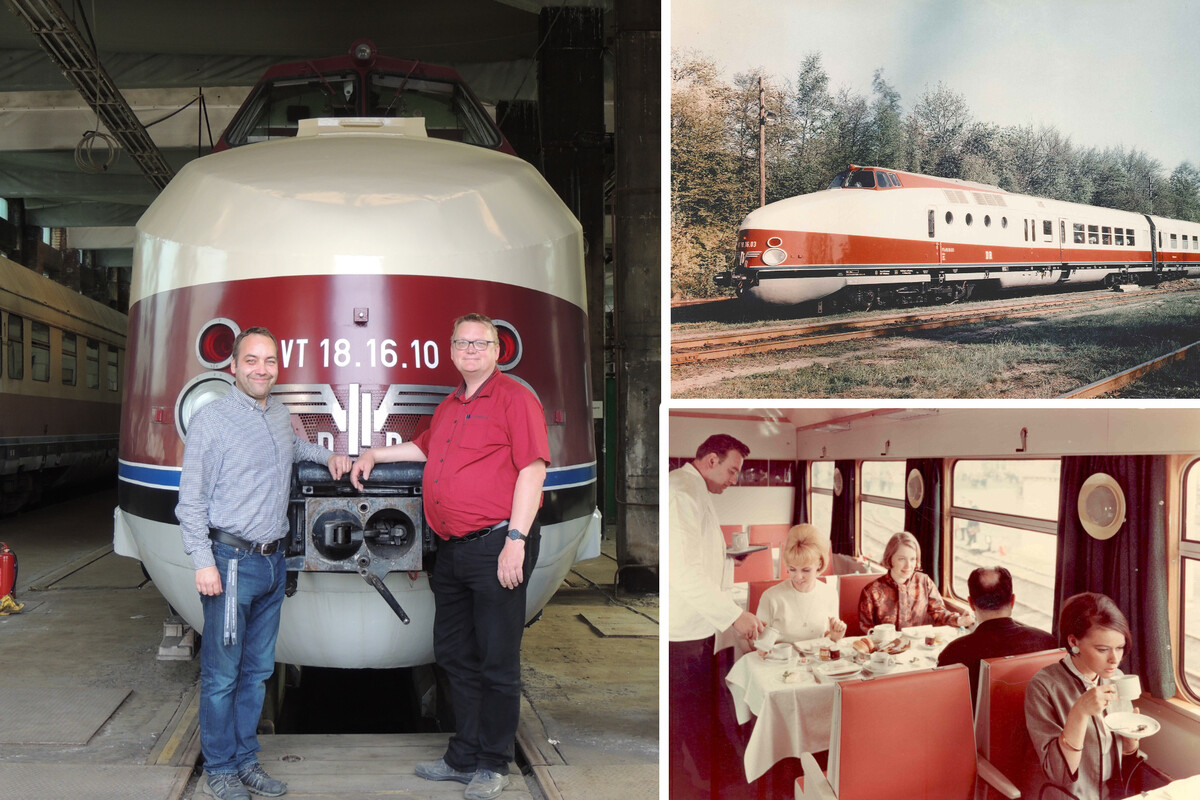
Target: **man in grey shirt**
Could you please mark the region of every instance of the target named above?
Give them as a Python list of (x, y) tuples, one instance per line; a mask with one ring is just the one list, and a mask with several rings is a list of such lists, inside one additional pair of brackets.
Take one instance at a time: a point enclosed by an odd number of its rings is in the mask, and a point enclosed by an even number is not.
[(176, 512), (185, 550), (192, 560), (205, 617), (201, 651), (200, 733), (207, 777), (205, 792), (221, 800), (248, 800), (249, 792), (274, 798), (287, 792), (286, 784), (270, 777), (258, 763), (257, 725), (263, 704), (266, 680), (272, 673), (286, 574), (282, 542), (290, 529), (286, 516), (293, 463), (304, 460), (326, 463), (335, 481), (351, 468), (351, 460), (303, 440), (294, 433), (287, 408), (269, 394), (278, 376), (277, 341), (267, 329), (253, 326), (240, 333), (234, 343), (231, 369), (235, 386), (228, 394), (204, 407), (194, 416), (188, 429)]

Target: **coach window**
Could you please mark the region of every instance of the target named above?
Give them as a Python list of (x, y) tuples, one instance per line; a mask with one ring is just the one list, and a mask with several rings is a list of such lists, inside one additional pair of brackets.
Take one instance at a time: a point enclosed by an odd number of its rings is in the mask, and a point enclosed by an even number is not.
[(1184, 235), (1180, 238), (1182, 238), (1182, 249), (1187, 250), (1188, 248), (1188, 236)]
[(1134, 229), (1126, 229), (1126, 242), (1128, 246), (1135, 246), (1134, 233)]
[(86, 345), (86, 385), (88, 389), (99, 389), (99, 343), (93, 339), (88, 339)]
[(24, 341), (23, 330), (23, 318), (13, 314), (9, 314), (7, 327), (8, 341), (7, 355), (8, 359), (8, 378), (13, 379), (23, 379), (24, 356), (23, 345)]
[(1043, 231), (1044, 241), (1049, 242), (1053, 242), (1053, 228), (1051, 220), (1043, 220), (1043, 225), (1042, 223)]
[(1084, 235), (1084, 228), (1083, 224), (1077, 223), (1073, 223), (1073, 241), (1077, 244), (1082, 244), (1085, 242)]
[(1002, 217), (1002, 219), (1001, 224), (1003, 229), (1007, 229), (1007, 225), (1008, 225), (1006, 217)]
[(77, 382), (77, 338), (74, 334), (63, 332), (62, 337), (62, 385), (75, 386)]
[(1114, 242), (1112, 242), (1111, 228), (1108, 226), (1103, 226), (1101, 229), (1102, 240), (1102, 244), (1106, 245), (1110, 245)]
[(1193, 700), (1200, 699), (1200, 460), (1188, 466), (1184, 478), (1185, 483), (1183, 521), (1180, 544), (1181, 582), (1182, 589), (1180, 599), (1181, 610), (1182, 646), (1179, 654), (1184, 690)]
[(1171, 232), (1170, 237), (1170, 249), (1178, 249), (1177, 238), (1177, 234)]
[(933, 209), (928, 210), (928, 238), (935, 238), (935, 213)]
[(1029, 241), (1029, 220), (1025, 218), (1024, 223), (1024, 235), (1025, 241)]
[(881, 563), (886, 542), (898, 531), (904, 530), (905, 461), (863, 461), (861, 467), (861, 503), (860, 508), (861, 530), (860, 553), (876, 563)]
[(1094, 245), (1099, 244), (1099, 228), (1095, 225), (1088, 225), (1088, 244)]
[(1050, 631), (1055, 576), (1060, 468), (1059, 460), (961, 460), (954, 463), (952, 473), (950, 518), (953, 533), (950, 558), (951, 584), (955, 597), (968, 597), (967, 580), (972, 570), (981, 566), (1001, 565), (1011, 571), (1017, 590), (1016, 620)]
[(991, 222), (990, 217), (990, 215), (985, 215), (984, 222), (985, 227), (990, 227)]
[(945, 220), (947, 224), (951, 224), (953, 221), (953, 215), (951, 211), (947, 211), (945, 216)]
[(48, 382), (50, 378), (50, 329), (46, 323), (32, 322), (31, 329), (31, 371), (33, 381)]
[(116, 347), (109, 345), (107, 349), (106, 371), (107, 385), (107, 389), (112, 392), (118, 391), (118, 353)]
[(970, 212), (965, 215), (965, 222), (968, 226), (972, 225), (973, 220), (973, 216)]
[(833, 498), (834, 492), (834, 462), (813, 462), (810, 467), (811, 481), (810, 497), (811, 523), (827, 537), (830, 535)]

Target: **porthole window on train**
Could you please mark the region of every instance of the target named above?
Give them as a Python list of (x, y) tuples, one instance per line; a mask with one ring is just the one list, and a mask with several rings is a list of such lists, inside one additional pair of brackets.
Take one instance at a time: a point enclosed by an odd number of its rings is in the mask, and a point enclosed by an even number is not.
[(1060, 462), (1055, 459), (1039, 460), (960, 460), (953, 464), (950, 513), (953, 532), (950, 561), (951, 583), (955, 596), (968, 597), (967, 580), (972, 570), (980, 566), (1000, 565), (1008, 569), (1022, 589), (1018, 594), (1014, 616), (1018, 621), (1049, 631), (1051, 624), (1049, 612), (1053, 605), (1060, 475)]
[(7, 349), (8, 367), (8, 378), (16, 380), (24, 379), (24, 350), (23, 345), (24, 341), (23, 318), (13, 314), (9, 314), (7, 328), (8, 345)]
[(1084, 235), (1084, 226), (1080, 223), (1073, 223), (1073, 242), (1076, 244), (1082, 244), (1085, 242)]
[(973, 220), (973, 216), (970, 212), (965, 215), (965, 224), (969, 226), (972, 225)]
[(1200, 699), (1200, 461), (1191, 463), (1185, 474), (1185, 485), (1183, 519), (1180, 546), (1181, 591), (1180, 596), (1181, 626), (1183, 630), (1181, 653), (1179, 655), (1185, 692), (1195, 699)]
[(947, 211), (945, 215), (945, 220), (947, 224), (953, 223), (953, 216), (952, 212)]
[(888, 540), (898, 531), (904, 530), (906, 462), (902, 461), (863, 461), (861, 467), (861, 504), (860, 508), (861, 530), (860, 553), (875, 562), (880, 564)]
[(990, 215), (985, 215), (984, 222), (985, 227), (990, 227), (991, 223)]
[(1008, 224), (1007, 219), (1006, 217), (1002, 217), (1002, 219), (1001, 223), (1002, 229), (1007, 229)]
[(73, 386), (77, 385), (77, 335), (64, 332), (62, 336), (62, 381), (63, 385)]
[(50, 330), (48, 324), (34, 321), (31, 325), (31, 376), (33, 380), (41, 382), (48, 382), (50, 377)]
[(830, 462), (813, 462), (810, 468), (811, 485), (810, 494), (810, 501), (812, 513), (812, 524), (827, 537), (830, 536), (832, 516), (834, 477), (834, 464)]
[(97, 340), (92, 339), (88, 339), (86, 345), (86, 385), (88, 389), (99, 389), (99, 344)]

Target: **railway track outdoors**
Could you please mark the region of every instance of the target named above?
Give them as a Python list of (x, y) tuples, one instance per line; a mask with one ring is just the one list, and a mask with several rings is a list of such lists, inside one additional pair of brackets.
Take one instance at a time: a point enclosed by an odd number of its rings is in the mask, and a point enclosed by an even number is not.
[[(1141, 305), (1150, 307), (1176, 297), (1187, 303), (1200, 292), (1200, 285), (1187, 284), (1121, 293), (1098, 291), (926, 309), (899, 313), (858, 315), (825, 321), (807, 321), (790, 324), (776, 322), (740, 327), (736, 330), (674, 331), (670, 350), (673, 376), (686, 375), (693, 385), (704, 370), (750, 373), (755, 362), (752, 357), (775, 353), (776, 359), (789, 356), (803, 359), (831, 352), (819, 346), (862, 341), (865, 346), (882, 351), (894, 346), (885, 341), (894, 338), (899, 344), (905, 335), (947, 329), (938, 340), (952, 346), (959, 343), (954, 327), (973, 326), (961, 335), (964, 342), (979, 335), (980, 323), (994, 323), (1002, 327), (1011, 322), (1045, 320), (1048, 325), (1086, 315), (1131, 314)], [(1160, 368), (1200, 354), (1200, 327), (1193, 332), (1180, 326), (1174, 337), (1161, 337), (1166, 346), (1154, 350), (1151, 358), (1143, 350), (1122, 365), (1134, 364), (1097, 380), (1087, 379), (1040, 396), (1085, 398), (1096, 397), (1124, 389)], [(1087, 345), (1064, 337), (1063, 347)], [(1103, 320), (1094, 326), (1099, 331), (1105, 328)], [(766, 361), (761, 372), (772, 368)], [(886, 353), (881, 352), (876, 356), (886, 359)]]

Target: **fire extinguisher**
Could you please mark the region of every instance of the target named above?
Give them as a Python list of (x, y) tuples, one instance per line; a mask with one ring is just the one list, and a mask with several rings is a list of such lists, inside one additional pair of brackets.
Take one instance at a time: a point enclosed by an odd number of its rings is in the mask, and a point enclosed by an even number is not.
[(12, 592), (15, 585), (17, 570), (17, 561), (16, 556), (4, 542), (0, 542), (0, 598), (6, 597)]

